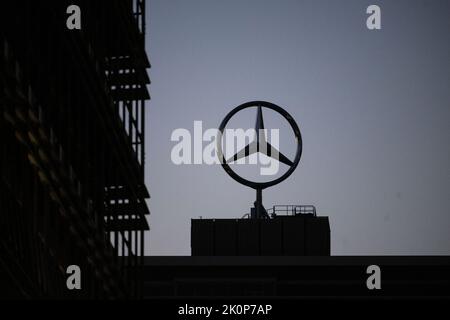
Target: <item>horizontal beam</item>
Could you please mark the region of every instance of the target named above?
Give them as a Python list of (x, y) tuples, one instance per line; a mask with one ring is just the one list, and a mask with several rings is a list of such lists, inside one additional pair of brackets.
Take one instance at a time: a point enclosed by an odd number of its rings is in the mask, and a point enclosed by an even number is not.
[(107, 62), (106, 67), (108, 70), (124, 70), (141, 68), (144, 69), (150, 68), (150, 63), (146, 54), (142, 54), (139, 58), (129, 57), (131, 56), (125, 57), (119, 57), (109, 58)]
[(144, 219), (139, 218), (137, 219), (117, 219), (109, 220), (106, 225), (106, 230), (109, 231), (145, 231), (150, 230), (149, 226), (146, 220)]
[(112, 73), (108, 75), (108, 82), (111, 86), (130, 85), (143, 85), (150, 84), (150, 80), (147, 73), (145, 72), (131, 72), (129, 73)]
[[(106, 192), (106, 199), (110, 201), (111, 200), (119, 200), (130, 199), (134, 198), (134, 196), (130, 189), (125, 187), (109, 187)], [(136, 196), (139, 198), (149, 198), (150, 196), (147, 187), (144, 185), (140, 185), (136, 186)]]
[(150, 97), (149, 93), (146, 87), (142, 87), (144, 88), (140, 88), (120, 89), (122, 88), (111, 90), (111, 94), (113, 98), (113, 100), (118, 101), (123, 101), (144, 100), (148, 100)]
[(147, 204), (145, 202), (141, 203), (122, 203), (108, 204), (108, 206), (105, 214), (110, 216), (125, 215), (140, 215), (138, 214), (146, 215), (150, 214)]

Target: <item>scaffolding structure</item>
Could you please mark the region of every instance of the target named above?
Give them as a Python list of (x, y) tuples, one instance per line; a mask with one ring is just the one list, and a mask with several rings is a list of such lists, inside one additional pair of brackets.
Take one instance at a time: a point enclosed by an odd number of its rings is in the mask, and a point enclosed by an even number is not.
[[(70, 30), (66, 29), (66, 9), (73, 1), (50, 0), (40, 1), (24, 0), (19, 2), (6, 1), (0, 5), (0, 270), (2, 275), (10, 280), (17, 295), (25, 297), (47, 297), (116, 298), (139, 297), (141, 293), (139, 274), (129, 270), (138, 270), (143, 261), (145, 233), (149, 228), (146, 217), (150, 214), (146, 201), (150, 196), (144, 182), (145, 152), (145, 102), (150, 99), (147, 87), (150, 81), (146, 70), (151, 67), (145, 51), (145, 0), (86, 0), (74, 1), (81, 9), (82, 30)], [(82, 270), (82, 291), (69, 291), (66, 286), (66, 267), (77, 264)]]

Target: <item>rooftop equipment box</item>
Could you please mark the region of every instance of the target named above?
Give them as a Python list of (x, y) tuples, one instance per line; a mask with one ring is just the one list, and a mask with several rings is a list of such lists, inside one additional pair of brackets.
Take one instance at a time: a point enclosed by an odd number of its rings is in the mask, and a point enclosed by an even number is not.
[(192, 256), (330, 256), (330, 229), (328, 217), (319, 217), (312, 215), (296, 215), (294, 216), (280, 216), (270, 219), (191, 219), (191, 250)]

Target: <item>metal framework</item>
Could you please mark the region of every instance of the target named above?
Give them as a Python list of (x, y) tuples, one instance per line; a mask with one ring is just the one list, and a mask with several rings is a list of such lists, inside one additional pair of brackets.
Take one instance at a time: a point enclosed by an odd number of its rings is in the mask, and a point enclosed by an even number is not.
[(275, 205), (267, 210), (270, 215), (293, 215), (291, 216), (300, 215), (308, 215), (317, 216), (316, 209), (314, 205)]
[[(150, 98), (146, 87), (150, 82), (146, 69), (151, 67), (145, 51), (145, 0), (130, 0), (76, 1), (82, 11), (82, 31), (67, 30), (66, 25), (66, 8), (73, 2), (57, 0), (34, 1), (25, 0), (18, 2), (6, 1), (0, 5), (0, 269), (11, 278), (21, 297), (89, 297), (112, 298), (140, 297), (141, 293), (139, 274), (129, 271), (142, 264), (144, 252), (144, 232), (149, 229), (146, 217), (150, 212), (145, 200), (150, 197), (144, 182), (145, 150), (145, 101)], [(66, 267), (73, 264), (79, 265), (82, 271), (83, 291), (69, 291), (66, 287)]]

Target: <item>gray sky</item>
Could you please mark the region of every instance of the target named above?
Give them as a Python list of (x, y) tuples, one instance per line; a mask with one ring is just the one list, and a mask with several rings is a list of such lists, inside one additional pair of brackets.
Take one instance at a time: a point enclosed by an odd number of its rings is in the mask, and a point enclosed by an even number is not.
[[(194, 120), (202, 120), (204, 128), (217, 128), (225, 115), (239, 104), (253, 100), (266, 100), (284, 107), (297, 121), (303, 136), (303, 155), (299, 166), (288, 180), (263, 192), (266, 209), (274, 204), (315, 204), (319, 214), (330, 217), (332, 255), (423, 254), (450, 254), (450, 1), (303, 1), (195, 0), (185, 1), (149, 0), (147, 49), (152, 64), (150, 89), (152, 97), (147, 110), (147, 154), (146, 181), (150, 191), (151, 229), (146, 239), (147, 255), (190, 255), (190, 218), (235, 218), (247, 213), (255, 197), (254, 191), (235, 182), (217, 165), (173, 165), (170, 156), (174, 143), (170, 139), (173, 130), (179, 128), (193, 130)], [(366, 28), (366, 7), (377, 3), (382, 9), (382, 30), (370, 31)]]

